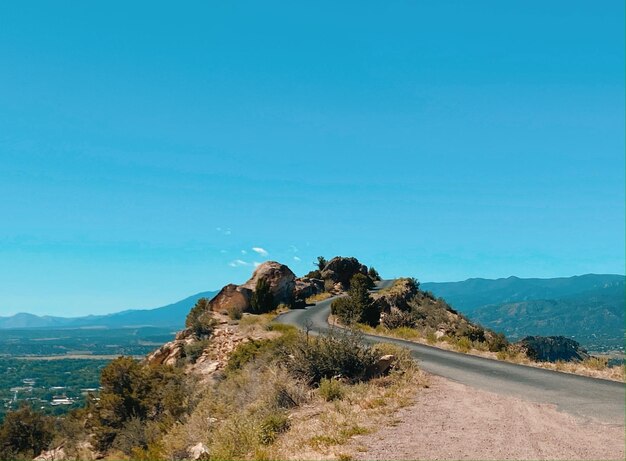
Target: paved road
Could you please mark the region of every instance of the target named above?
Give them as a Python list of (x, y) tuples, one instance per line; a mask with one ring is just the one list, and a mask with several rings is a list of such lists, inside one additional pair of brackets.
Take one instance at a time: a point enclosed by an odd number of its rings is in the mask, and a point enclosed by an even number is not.
[[(370, 335), (364, 335), (367, 342), (386, 342), (396, 344), (409, 348), (417, 359), (422, 369), (434, 374), (480, 389), (507, 395), (511, 395), (535, 402), (554, 404), (561, 410), (583, 418), (594, 418), (604, 423), (624, 425), (625, 413), (625, 384), (617, 382), (591, 378), (478, 357), (454, 352), (398, 339), (387, 338)], [(330, 328), (327, 321), (332, 299), (328, 299), (306, 309), (294, 310), (281, 315), (275, 320), (281, 323), (290, 324), (302, 328), (309, 326), (313, 332), (322, 332)], [(388, 286), (394, 281), (384, 281), (379, 284), (379, 289)]]

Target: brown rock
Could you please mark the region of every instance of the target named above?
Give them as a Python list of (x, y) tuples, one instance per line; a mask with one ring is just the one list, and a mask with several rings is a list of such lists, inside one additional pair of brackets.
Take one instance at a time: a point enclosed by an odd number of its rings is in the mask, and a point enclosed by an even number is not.
[(353, 276), (360, 273), (367, 276), (367, 267), (359, 262), (356, 258), (352, 257), (348, 258), (344, 257), (334, 257), (329, 261), (321, 272), (322, 278), (325, 280), (331, 280), (336, 283), (341, 283), (344, 288), (348, 288), (350, 280)]
[(394, 355), (389, 354), (382, 356), (370, 367), (366, 370), (366, 375), (370, 377), (376, 377), (386, 375), (390, 370), (396, 358)]
[(209, 302), (209, 310), (217, 312), (226, 313), (234, 309), (239, 309), (242, 311), (247, 311), (250, 307), (250, 299), (252, 294), (252, 290), (244, 287), (233, 284), (228, 284), (222, 288), (218, 294)]
[(295, 285), (294, 296), (296, 300), (304, 300), (309, 297), (324, 291), (324, 282), (323, 280), (304, 277), (295, 280)]
[(267, 282), (274, 297), (274, 301), (277, 306), (279, 303), (292, 304), (294, 297), (294, 290), (296, 286), (295, 280), (296, 280), (295, 274), (286, 265), (273, 261), (267, 261), (258, 266), (251, 277), (241, 288), (250, 290), (250, 292), (254, 291), (259, 280), (263, 279)]

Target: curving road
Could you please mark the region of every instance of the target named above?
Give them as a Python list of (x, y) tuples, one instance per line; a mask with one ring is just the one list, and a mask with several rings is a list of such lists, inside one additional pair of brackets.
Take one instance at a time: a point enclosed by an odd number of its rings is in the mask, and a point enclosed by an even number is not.
[[(404, 340), (368, 335), (364, 335), (367, 342), (384, 342), (396, 344), (408, 348), (419, 362), (422, 369), (429, 372), (476, 388), (507, 395), (511, 395), (539, 403), (554, 404), (561, 410), (582, 418), (592, 418), (605, 423), (624, 425), (625, 413), (625, 384), (617, 382), (580, 376), (489, 359), (445, 350)], [(312, 332), (322, 332), (329, 329), (328, 319), (332, 297), (305, 309), (290, 311), (279, 316), (275, 321), (303, 328), (309, 327)], [(394, 280), (389, 280), (378, 283), (378, 289), (389, 286)]]

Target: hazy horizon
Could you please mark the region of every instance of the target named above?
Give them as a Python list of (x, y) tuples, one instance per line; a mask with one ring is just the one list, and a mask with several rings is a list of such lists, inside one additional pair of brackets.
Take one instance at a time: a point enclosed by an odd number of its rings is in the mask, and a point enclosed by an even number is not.
[(20, 312), (73, 316), (163, 305), (163, 301), (247, 279), (255, 264), (270, 259), (287, 263), (298, 275), (310, 271), (317, 256), (354, 255), (386, 277), (413, 276), (421, 280), (459, 280), (508, 276), (551, 278), (569, 274), (625, 272), (624, 2), (464, 2), (444, 1), (383, 4), (318, 2), (313, 6), (272, 1), (210, 4), (190, 2), (176, 8), (157, 2), (2, 4), (0, 35), (0, 105), (0, 215), (0, 317)]
[[(178, 295), (178, 298), (166, 301), (161, 301), (161, 304), (149, 306), (141, 306), (129, 307), (131, 306), (112, 308), (109, 310), (97, 312), (88, 312), (76, 315), (64, 315), (54, 314), (50, 311), (37, 313), (25, 311), (18, 311), (5, 313), (1, 313), (0, 317), (10, 317), (19, 314), (31, 314), (40, 316), (61, 317), (81, 317), (89, 315), (104, 315), (113, 314), (129, 310), (149, 310), (167, 306), (197, 294), (208, 292), (219, 292), (222, 287), (216, 288), (202, 289), (192, 293)], [(420, 281), (421, 284), (436, 283), (453, 283), (462, 282), (474, 279), (491, 280), (499, 280), (514, 277), (522, 279), (547, 279), (543, 277), (519, 277), (515, 275), (508, 275), (510, 276), (489, 278), (483, 277), (471, 277), (461, 280), (429, 281)], [(557, 278), (565, 278), (578, 277), (587, 275), (610, 276), (617, 276), (626, 277), (626, 274), (605, 274), (588, 273), (584, 274), (576, 274), (568, 276), (550, 277), (550, 279)], [(241, 280), (232, 282), (237, 284), (245, 282), (248, 278)], [(295, 274), (300, 277), (303, 274)], [(403, 276), (411, 276), (406, 274)]]

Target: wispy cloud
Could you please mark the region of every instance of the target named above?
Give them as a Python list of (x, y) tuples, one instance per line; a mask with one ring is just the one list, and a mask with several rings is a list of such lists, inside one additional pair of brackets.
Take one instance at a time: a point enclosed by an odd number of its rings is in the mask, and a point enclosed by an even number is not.
[(252, 250), (253, 251), (260, 255), (264, 257), (266, 257), (269, 255), (268, 251), (260, 247), (253, 247)]
[(241, 254), (244, 255), (248, 254), (247, 253), (247, 251), (245, 250), (241, 250)]
[(235, 260), (230, 262), (228, 266), (235, 267), (251, 266), (254, 264), (241, 260), (242, 259), (237, 259)]
[(301, 258), (297, 256), (294, 256), (293, 259), (294, 261), (299, 262), (301, 261)]
[(215, 230), (223, 235), (231, 235), (231, 229), (229, 228), (216, 227)]

